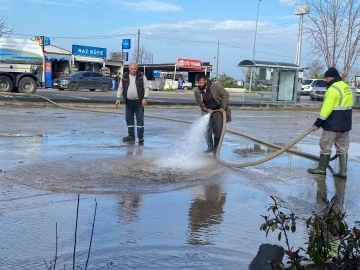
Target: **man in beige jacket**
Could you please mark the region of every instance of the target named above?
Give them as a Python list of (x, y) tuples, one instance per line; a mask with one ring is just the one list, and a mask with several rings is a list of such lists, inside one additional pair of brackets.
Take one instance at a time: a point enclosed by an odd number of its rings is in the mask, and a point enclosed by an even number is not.
[(205, 152), (209, 153), (216, 152), (219, 142), (221, 135), (223, 123), (223, 113), (226, 113), (227, 118), (227, 122), (231, 122), (231, 110), (228, 104), (229, 102), (229, 93), (222, 87), (218, 84), (214, 83), (210, 80), (204, 75), (200, 75), (197, 80), (198, 80), (198, 86), (195, 90), (194, 95), (195, 95), (195, 99), (201, 110), (201, 114), (204, 115), (208, 113), (212, 113), (210, 118), (205, 137), (207, 142), (208, 148)]

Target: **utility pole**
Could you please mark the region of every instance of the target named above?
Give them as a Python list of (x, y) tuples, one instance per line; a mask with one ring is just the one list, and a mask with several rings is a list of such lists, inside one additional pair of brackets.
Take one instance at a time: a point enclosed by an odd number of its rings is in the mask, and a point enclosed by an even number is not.
[[(258, 2), (257, 15), (256, 24), (255, 33), (253, 49), (253, 54), (252, 59), (253, 61), (255, 60), (256, 50), (255, 52), (256, 46), (257, 33), (258, 25), (258, 20), (259, 14), (260, 2), (263, 0), (259, 0)], [(253, 68), (252, 66), (250, 76), (250, 80), (249, 91), (251, 91), (252, 83), (253, 72)]]
[(136, 63), (139, 64), (139, 60), (140, 48), (140, 29), (138, 29), (137, 45), (136, 59)]
[(217, 50), (216, 65), (216, 80), (218, 80), (219, 72), (218, 74), (219, 70), (219, 52), (220, 46), (220, 42), (218, 39)]
[(295, 15), (296, 15), (300, 16), (299, 29), (297, 46), (296, 59), (295, 64), (299, 66), (300, 66), (301, 58), (302, 41), (303, 29), (303, 17), (310, 12), (310, 5), (307, 4), (303, 5), (297, 5), (295, 2)]

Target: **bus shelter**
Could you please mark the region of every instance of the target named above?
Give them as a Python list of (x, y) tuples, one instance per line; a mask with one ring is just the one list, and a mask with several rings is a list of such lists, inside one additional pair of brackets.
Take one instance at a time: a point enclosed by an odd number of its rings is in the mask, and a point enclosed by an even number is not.
[(238, 67), (242, 67), (255, 68), (259, 69), (259, 80), (266, 80), (270, 82), (272, 99), (270, 101), (277, 102), (300, 102), (301, 85), (299, 79), (299, 73), (303, 71), (295, 64), (280, 62), (265, 61), (251, 60), (242, 60), (238, 65)]

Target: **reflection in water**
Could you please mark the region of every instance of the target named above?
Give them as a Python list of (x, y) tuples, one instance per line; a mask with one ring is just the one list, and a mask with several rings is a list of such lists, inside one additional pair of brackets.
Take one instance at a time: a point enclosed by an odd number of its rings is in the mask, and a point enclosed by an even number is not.
[[(233, 150), (233, 153), (239, 154), (245, 156), (245, 157), (249, 155), (268, 154), (274, 153), (280, 149), (278, 149), (259, 144), (255, 143), (253, 144), (247, 144), (238, 148)], [(289, 145), (286, 143), (274, 142), (275, 145), (278, 145), (283, 147)], [(292, 149), (297, 149), (296, 145), (291, 148)]]
[(188, 237), (187, 243), (191, 245), (208, 245), (212, 244), (209, 239), (209, 235), (213, 235), (214, 228), (211, 228), (215, 225), (219, 225), (223, 220), (223, 216), (224, 212), (223, 209), (226, 199), (226, 193), (223, 192), (218, 184), (213, 184), (205, 187), (204, 196), (195, 198), (191, 204), (189, 211), (189, 227), (190, 231)]
[[(326, 176), (318, 175), (314, 177), (317, 184), (317, 204), (320, 206), (324, 206), (325, 204), (323, 200), (323, 199), (328, 200), (332, 199), (328, 197), (328, 190), (326, 180)], [(346, 181), (340, 179), (335, 178), (333, 179), (335, 188), (335, 192), (334, 196), (337, 196), (337, 200), (336, 205), (340, 210), (343, 210), (344, 206), (344, 199), (345, 195)]]
[(119, 216), (121, 220), (124, 225), (128, 224), (136, 220), (139, 220), (138, 212), (142, 202), (141, 195), (139, 194), (125, 194), (120, 196), (120, 199), (118, 203), (119, 215)]
[[(120, 195), (120, 199), (118, 203), (119, 213), (120, 220), (121, 220), (124, 225), (128, 224), (136, 220), (139, 220), (138, 212), (142, 202), (141, 194), (122, 194), (124, 195)], [(143, 146), (140, 146), (136, 144), (129, 143), (127, 147), (126, 148), (126, 156), (141, 156), (143, 153)]]

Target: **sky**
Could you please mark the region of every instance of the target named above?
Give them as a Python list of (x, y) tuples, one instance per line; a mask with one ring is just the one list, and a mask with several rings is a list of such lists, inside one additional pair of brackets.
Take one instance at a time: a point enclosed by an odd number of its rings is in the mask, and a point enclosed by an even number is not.
[[(153, 54), (153, 63), (175, 63), (178, 57), (197, 59), (213, 64), (214, 72), (216, 68), (217, 42), (220, 41), (219, 67), (219, 74), (224, 73), (237, 79), (241, 79), (244, 73), (237, 66), (241, 60), (252, 59), (253, 51), (258, 0), (190, 0), (133, 0), (129, 1), (121, 0), (0, 0), (0, 14), (7, 16), (7, 24), (15, 29), (14, 38), (28, 38), (32, 36), (41, 35), (50, 37), (52, 44), (70, 50), (73, 44), (107, 48), (108, 53), (121, 51), (122, 38), (131, 38), (133, 47), (135, 47), (138, 28), (141, 34), (140, 42), (142, 46)], [(299, 24), (299, 17), (294, 15), (294, 0), (261, 0), (260, 4), (256, 48), (256, 60), (277, 61), (295, 63), (296, 50)], [(309, 60), (306, 39), (304, 36), (301, 66), (305, 67)]]

